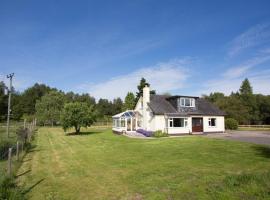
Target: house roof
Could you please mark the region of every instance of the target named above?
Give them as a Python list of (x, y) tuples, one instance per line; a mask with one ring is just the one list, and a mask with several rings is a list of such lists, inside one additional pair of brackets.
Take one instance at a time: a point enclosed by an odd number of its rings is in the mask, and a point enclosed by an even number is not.
[[(223, 116), (226, 114), (217, 107), (203, 98), (196, 98), (195, 108), (181, 108), (181, 110), (177, 110), (170, 101), (171, 97), (166, 95), (151, 95), (149, 106), (155, 115), (156, 114), (163, 114), (175, 116), (197, 115), (206, 115)], [(175, 96), (172, 98), (176, 98), (177, 97)], [(177, 96), (178, 97), (184, 97), (182, 96)]]

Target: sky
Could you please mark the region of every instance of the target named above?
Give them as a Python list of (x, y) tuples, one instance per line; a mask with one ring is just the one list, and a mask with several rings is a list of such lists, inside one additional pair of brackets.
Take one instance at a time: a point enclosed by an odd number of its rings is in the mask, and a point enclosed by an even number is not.
[(253, 86), (254, 93), (270, 94), (270, 0), (223, 1), (219, 0), (212, 1), (148, 0), (116, 0), (106, 1), (76, 0), (72, 1), (66, 0), (0, 0), (0, 80), (7, 82), (6, 75), (15, 72), (14, 85), (16, 90), (22, 91), (35, 83), (42, 83), (66, 91), (72, 91), (78, 93), (88, 93), (98, 99), (103, 98), (112, 99), (118, 97), (124, 98), (128, 91), (136, 92), (139, 81), (143, 76), (159, 94), (168, 92), (172, 94), (200, 96), (212, 92), (223, 92), (227, 95), (238, 90), (244, 78), (248, 78)]

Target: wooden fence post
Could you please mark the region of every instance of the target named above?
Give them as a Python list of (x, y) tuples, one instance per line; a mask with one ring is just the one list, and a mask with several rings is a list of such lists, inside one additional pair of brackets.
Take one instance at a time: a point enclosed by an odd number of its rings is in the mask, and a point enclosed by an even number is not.
[(16, 159), (18, 162), (19, 158), (19, 142), (17, 140), (16, 151)]
[(9, 148), (8, 155), (8, 169), (7, 173), (8, 171), (8, 176), (11, 176), (11, 166), (12, 152), (12, 148)]
[(24, 119), (24, 130), (26, 127), (26, 119)]

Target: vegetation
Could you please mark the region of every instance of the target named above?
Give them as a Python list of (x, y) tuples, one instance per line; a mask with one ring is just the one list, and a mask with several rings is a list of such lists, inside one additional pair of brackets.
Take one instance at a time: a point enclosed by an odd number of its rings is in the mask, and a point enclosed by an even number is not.
[(132, 92), (128, 92), (125, 98), (124, 107), (123, 111), (124, 110), (133, 110), (135, 107), (136, 101), (135, 96)]
[(168, 134), (167, 133), (162, 131), (163, 130), (158, 130), (154, 132), (153, 132), (152, 136), (155, 137), (168, 137)]
[(75, 103), (67, 103), (64, 107), (63, 111), (61, 114), (61, 122), (62, 126), (65, 131), (69, 128), (73, 127), (75, 128), (75, 132), (76, 134), (80, 133), (80, 132), (81, 127), (87, 127), (92, 125), (94, 121), (94, 116), (93, 109), (94, 108), (90, 107), (85, 103), (73, 102)]
[(40, 123), (45, 124), (48, 122), (49, 123), (53, 126), (55, 124), (60, 121), (60, 114), (64, 105), (64, 97), (63, 93), (58, 92), (54, 91), (52, 91), (42, 96), (42, 97), (39, 101), (38, 99), (35, 108), (36, 106), (36, 115), (39, 120)]
[(162, 139), (134, 139), (112, 134), (111, 130), (98, 130), (92, 129), (82, 130), (82, 134), (77, 136), (66, 136), (60, 128), (41, 128), (38, 133), (35, 148), (27, 154), (19, 171), (18, 175), (31, 170), (31, 172), (18, 177), (17, 182), (28, 190), (26, 194), (29, 199), (159, 199), (233, 199), (269, 199), (270, 174), (269, 167), (269, 147), (233, 141), (212, 139), (204, 137), (185, 136), (180, 138)]
[(235, 119), (240, 124), (270, 124), (270, 95), (253, 94), (252, 87), (246, 78), (242, 83), (241, 88), (240, 86), (239, 92), (233, 93), (229, 96), (225, 96), (224, 94), (219, 92), (211, 93), (209, 96), (205, 95), (204, 96), (206, 99), (215, 104), (222, 110), (226, 112), (227, 116), (226, 117)]
[[(150, 87), (150, 85), (146, 80), (145, 78), (142, 78), (140, 81), (139, 85), (137, 86), (138, 92), (136, 94), (136, 98), (135, 102), (137, 102), (140, 97), (142, 96), (143, 92), (143, 88), (146, 86)], [(151, 90), (150, 92), (151, 94), (155, 94), (156, 92), (155, 90)]]
[(235, 119), (231, 118), (227, 118), (226, 120), (225, 118), (225, 129), (234, 130), (238, 129), (238, 123)]

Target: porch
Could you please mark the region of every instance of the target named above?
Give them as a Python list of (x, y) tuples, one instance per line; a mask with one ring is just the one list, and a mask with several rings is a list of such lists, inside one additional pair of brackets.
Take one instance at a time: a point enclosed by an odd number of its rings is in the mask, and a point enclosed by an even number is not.
[(129, 110), (125, 111), (116, 115), (112, 116), (113, 120), (113, 131), (120, 133), (132, 132), (136, 132), (137, 129), (141, 128), (141, 117), (140, 113), (132, 110)]

